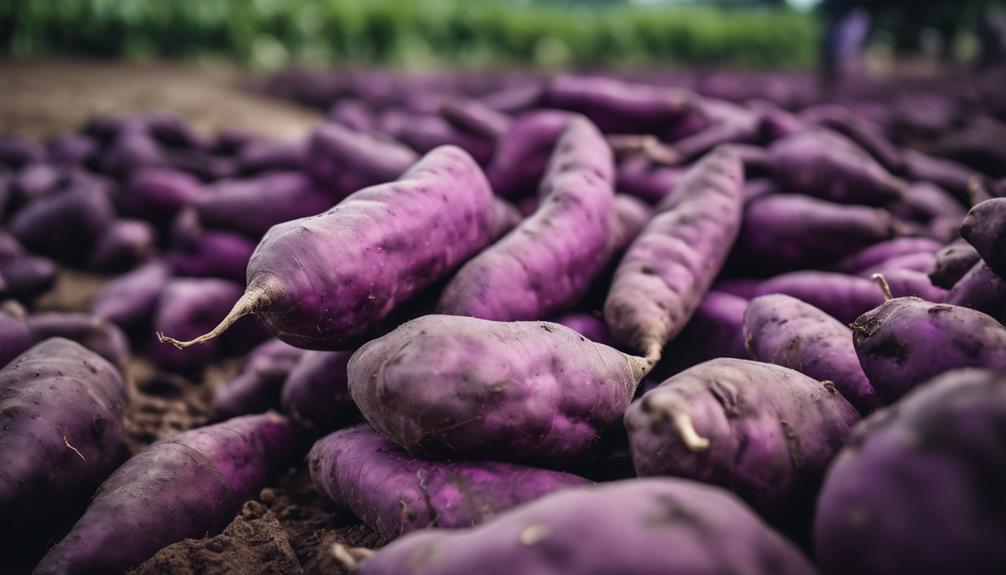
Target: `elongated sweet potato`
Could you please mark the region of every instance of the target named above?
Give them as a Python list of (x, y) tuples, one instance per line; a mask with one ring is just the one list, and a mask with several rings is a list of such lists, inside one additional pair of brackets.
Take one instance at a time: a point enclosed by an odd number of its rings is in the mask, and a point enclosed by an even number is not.
[(303, 350), (295, 348), (277, 339), (271, 339), (253, 349), (250, 353), (239, 375), (217, 391), (212, 403), (212, 409), (217, 419), (224, 420), (246, 414), (261, 413), (273, 407), (278, 407), (280, 391), (288, 375), (303, 354)]
[(616, 174), (616, 189), (619, 193), (634, 196), (651, 203), (657, 203), (668, 195), (685, 174), (686, 170), (680, 167), (671, 167), (655, 165), (643, 155), (637, 155), (620, 162)]
[(501, 140), (497, 144), (492, 158), (486, 168), (486, 175), (494, 193), (504, 197), (513, 197), (538, 189), (538, 184), (548, 165), (551, 151), (560, 135), (574, 115), (568, 112), (553, 110), (543, 110), (528, 113), (517, 117)]
[(935, 253), (943, 247), (940, 243), (928, 238), (906, 237), (899, 237), (871, 245), (837, 262), (832, 268), (836, 271), (849, 274), (859, 274), (892, 258), (920, 253)]
[(928, 182), (915, 182), (907, 187), (900, 202), (892, 205), (888, 208), (898, 216), (923, 222), (930, 222), (937, 218), (944, 217), (955, 217), (961, 220), (966, 213), (966, 209), (962, 203), (953, 196), (938, 186)]
[(933, 266), (928, 275), (933, 285), (946, 289), (950, 289), (969, 271), (982, 259), (977, 250), (963, 239), (959, 239), (946, 246), (936, 253), (936, 258)]
[(85, 313), (46, 312), (30, 315), (26, 320), (28, 326), (36, 343), (52, 338), (64, 338), (74, 341), (96, 353), (115, 365), (122, 367), (130, 354), (129, 342), (122, 330), (102, 317)]
[[(358, 190), (398, 179), (419, 157), (412, 149), (393, 140), (355, 131), (335, 124), (328, 124), (316, 128), (310, 136), (307, 144), (305, 162), (306, 171), (321, 185), (330, 190), (336, 200)], [(323, 208), (310, 213), (321, 212)]]
[(937, 158), (909, 148), (903, 151), (904, 167), (906, 176), (915, 180), (931, 182), (954, 194), (958, 200), (970, 204), (972, 196), (979, 192), (986, 184), (984, 176), (970, 168), (956, 162), (942, 158)]
[(552, 321), (574, 330), (593, 342), (611, 346), (612, 345), (610, 332), (602, 319), (593, 314), (582, 312), (570, 312), (557, 317)]
[(743, 318), (748, 305), (748, 299), (731, 293), (716, 291), (715, 286), (703, 298), (689, 322), (678, 337), (664, 349), (661, 361), (647, 379), (648, 382), (658, 382), (670, 376), (702, 362), (719, 357), (729, 357), (743, 359), (751, 359), (745, 345), (743, 330)]
[(732, 490), (770, 517), (777, 517), (799, 507), (813, 490), (831, 459), (845, 442), (853, 425), (859, 420), (859, 413), (838, 393), (832, 382), (820, 382), (785, 367), (739, 359), (720, 358), (700, 364), (668, 379), (632, 403), (625, 415), (634, 466), (640, 476), (671, 475), (689, 478), (720, 485)]
[(300, 424), (323, 431), (334, 430), (361, 419), (359, 412), (349, 393), (347, 366), (353, 352), (347, 351), (306, 351), (289, 373), (281, 391), (281, 402), (283, 411)]
[[(1006, 523), (999, 504), (1006, 469), (1003, 465), (1003, 428), (1006, 424), (1006, 377), (986, 370), (956, 370), (925, 383), (891, 408), (877, 413), (859, 425), (830, 470), (819, 497), (814, 533), (816, 554), (824, 573), (878, 575), (909, 573), (924, 575), (957, 572), (990, 575), (1006, 571), (1006, 551), (1001, 543), (1006, 537)], [(934, 533), (918, 527), (935, 522), (945, 527)]]
[(447, 102), (440, 107), (440, 114), (459, 130), (488, 140), (495, 141), (503, 137), (511, 125), (511, 120), (509, 116), (486, 105), (475, 99), (456, 99)]
[(300, 172), (271, 172), (252, 179), (238, 180), (226, 180), (204, 188), (192, 202), (201, 223), (210, 228), (234, 231), (258, 239), (275, 224), (322, 212), (334, 203), (332, 194), (314, 184)]
[(89, 255), (103, 233), (113, 222), (115, 214), (110, 200), (104, 191), (92, 188), (82, 188), (69, 191), (35, 201), (18, 212), (10, 222), (9, 232), (29, 250), (38, 254), (73, 263), (80, 263)]
[(928, 274), (936, 261), (936, 255), (930, 252), (917, 252), (919, 253), (909, 254), (893, 257), (878, 263), (861, 271), (856, 274), (865, 277), (871, 277), (876, 273), (884, 274), (899, 273), (903, 271), (913, 272), (923, 274)]
[(901, 151), (884, 135), (881, 127), (860, 116), (856, 115), (853, 111), (843, 106), (834, 104), (822, 104), (803, 110), (800, 115), (801, 119), (812, 124), (824, 126), (842, 134), (860, 146), (888, 170), (895, 172), (902, 170), (904, 162)]
[(1006, 278), (1006, 198), (994, 198), (983, 202), (972, 208), (964, 219), (960, 230), (961, 236), (974, 246), (988, 266), (1002, 278)]
[(323, 214), (275, 225), (262, 240), (248, 264), (248, 288), (227, 317), (212, 331), (187, 343), (165, 337), (163, 341), (182, 348), (212, 340), (239, 318), (254, 312), (266, 322), (277, 337), (297, 347), (337, 349), (361, 337), (390, 314), (396, 307), (452, 270), (491, 240), (494, 206), (490, 188), (478, 166), (460, 149), (445, 146), (430, 153), (397, 181), (359, 191)]
[(607, 248), (613, 216), (613, 163), (610, 150), (598, 130), (585, 119), (574, 119), (569, 122), (559, 139), (541, 186), (542, 205), (511, 233), (464, 265), (445, 288), (437, 307), (438, 313), (469, 316), (502, 321), (541, 319), (576, 303), (607, 263), (609, 252)]
[(743, 329), (746, 345), (752, 359), (794, 369), (814, 379), (831, 382), (846, 399), (862, 413), (869, 412), (879, 406), (879, 399), (861, 367), (853, 343), (852, 331), (848, 327), (821, 310), (790, 296), (780, 294), (757, 297), (750, 302), (745, 313)]
[(38, 575), (123, 572), (148, 558), (164, 546), (186, 538), (196, 538), (219, 531), (229, 522), (245, 500), (255, 496), (281, 464), (295, 458), (299, 441), (298, 432), (290, 421), (274, 413), (237, 418), (223, 423), (192, 430), (155, 443), (129, 460), (102, 483), (85, 513), (65, 538), (51, 549), (35, 569)]
[(10, 258), (0, 259), (0, 274), (6, 295), (15, 299), (22, 301), (31, 299), (49, 290), (55, 283), (58, 271), (56, 264), (48, 258), (24, 255)]
[(91, 310), (96, 316), (105, 318), (126, 330), (142, 325), (152, 320), (159, 296), (171, 278), (172, 272), (170, 265), (162, 260), (155, 260), (128, 273), (114, 279), (101, 288), (92, 303)]
[(490, 520), (500, 513), (558, 490), (586, 485), (589, 481), (573, 474), (506, 463), (475, 461), (444, 462), (413, 458), (403, 449), (381, 436), (366, 424), (332, 433), (316, 442), (307, 459), (314, 486), (340, 506), (347, 507), (366, 524), (390, 539), (426, 527), (453, 528), (471, 527)]
[(559, 75), (546, 82), (543, 98), (544, 106), (577, 112), (588, 117), (604, 132), (627, 133), (659, 133), (690, 109), (693, 95), (684, 90), (641, 84), (636, 84), (610, 78), (567, 75)]
[(618, 266), (604, 308), (605, 320), (617, 340), (655, 361), (663, 348), (686, 324), (725, 261), (740, 227), (743, 177), (740, 161), (728, 148), (721, 147), (698, 163), (657, 208), (657, 213), (632, 244)]
[(116, 205), (121, 212), (127, 216), (145, 219), (159, 225), (166, 224), (180, 210), (191, 202), (197, 195), (201, 185), (197, 179), (186, 173), (165, 168), (153, 168), (142, 170), (134, 174), (116, 197)]
[(236, 159), (238, 172), (244, 175), (251, 175), (272, 171), (299, 170), (304, 163), (305, 147), (302, 142), (293, 143), (266, 141), (258, 141), (250, 143), (242, 148)]
[(974, 265), (953, 287), (949, 292), (945, 301), (948, 304), (966, 307), (980, 311), (993, 317), (1001, 323), (1006, 324), (1006, 281), (996, 274), (982, 261)]
[(545, 322), (498, 322), (458, 316), (428, 315), (411, 321), (358, 349), (348, 365), (350, 393), (365, 417), (377, 430), (414, 454), (471, 456), (489, 460), (557, 462), (570, 460), (584, 453), (598, 440), (601, 430), (620, 416), (649, 366), (645, 360), (590, 341), (567, 327)]
[(560, 491), (507, 513), (480, 527), (464, 531), (425, 530), (401, 538), (362, 562), (359, 575), (445, 575), (463, 573), (506, 575), (517, 573), (575, 573), (584, 575), (682, 573), (719, 573), (726, 575), (810, 575), (816, 572), (796, 547), (766, 525), (750, 509), (722, 489), (678, 479), (623, 480), (622, 481)]
[(701, 156), (719, 145), (753, 143), (759, 137), (760, 115), (729, 101), (706, 98), (695, 102), (694, 106), (707, 118), (708, 125), (699, 132), (674, 142), (672, 148), (682, 161), (688, 161)]

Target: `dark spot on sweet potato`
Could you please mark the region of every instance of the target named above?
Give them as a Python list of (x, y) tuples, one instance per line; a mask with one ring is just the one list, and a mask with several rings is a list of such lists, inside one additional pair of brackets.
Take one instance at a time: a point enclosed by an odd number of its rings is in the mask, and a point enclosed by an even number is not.
[(898, 339), (895, 335), (888, 335), (875, 343), (870, 351), (870, 355), (878, 356), (888, 358), (894, 361), (899, 365), (905, 364), (908, 358), (908, 349), (905, 344)]

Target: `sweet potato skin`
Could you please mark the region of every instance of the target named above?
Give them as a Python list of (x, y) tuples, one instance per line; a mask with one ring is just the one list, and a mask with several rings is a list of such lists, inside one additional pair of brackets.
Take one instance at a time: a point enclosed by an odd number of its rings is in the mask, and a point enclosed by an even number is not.
[(980, 203), (973, 207), (965, 218), (960, 229), (961, 236), (974, 246), (988, 266), (1002, 278), (1006, 278), (1006, 198), (993, 198)]
[(953, 287), (948, 294), (945, 301), (949, 304), (966, 307), (980, 311), (993, 317), (1001, 323), (1006, 324), (1006, 281), (1001, 278), (982, 261), (974, 265)]
[[(154, 321), (155, 330), (160, 333), (180, 334), (190, 337), (206, 332), (218, 321), (225, 316), (230, 308), (241, 296), (240, 285), (230, 281), (215, 279), (186, 279), (174, 279), (165, 287), (158, 300)], [(191, 350), (181, 350), (165, 345), (153, 345), (149, 351), (150, 360), (165, 370), (187, 371), (201, 367), (214, 358), (219, 350), (219, 342), (212, 341)]]
[(277, 339), (273, 338), (255, 347), (250, 353), (240, 374), (217, 391), (212, 403), (213, 412), (218, 420), (224, 420), (246, 414), (260, 413), (278, 405), (280, 392), (287, 376), (302, 356), (303, 350), (291, 346)]
[(93, 188), (80, 188), (37, 200), (19, 211), (10, 222), (9, 232), (32, 252), (72, 263), (80, 263), (87, 258), (105, 230), (114, 221), (115, 213), (111, 202), (104, 190)]
[(222, 181), (202, 189), (192, 203), (199, 216), (200, 222), (214, 229), (230, 230), (258, 240), (271, 226), (286, 221), (319, 213), (330, 207), (335, 201), (332, 194), (321, 188), (299, 172), (272, 172), (251, 179)]
[(642, 374), (633, 370), (634, 359), (613, 349), (592, 342), (567, 327), (545, 322), (496, 322), (459, 316), (427, 315), (411, 321), (356, 350), (348, 365), (350, 393), (363, 414), (377, 430), (415, 455), (475, 457), (486, 460), (554, 463), (580, 456), (596, 442), (602, 429), (619, 417), (627, 405)]
[(457, 573), (480, 573), (486, 575), (507, 575), (515, 573), (565, 573), (654, 575), (670, 573), (722, 573), (726, 575), (811, 575), (816, 571), (797, 549), (758, 519), (747, 507), (730, 494), (717, 488), (675, 478), (621, 481), (561, 491), (515, 509), (477, 528), (462, 531), (424, 530), (396, 540), (362, 563), (359, 575), (445, 575)]
[(906, 237), (899, 237), (871, 245), (837, 262), (832, 268), (836, 271), (851, 274), (859, 274), (892, 258), (921, 253), (935, 253), (943, 247), (939, 242), (928, 238)]
[(959, 239), (944, 247), (937, 252), (934, 264), (928, 275), (933, 285), (945, 289), (950, 289), (982, 259), (977, 250), (963, 239)]
[(352, 355), (352, 351), (306, 351), (287, 376), (281, 392), (281, 402), (284, 413), (302, 425), (324, 431), (337, 429), (351, 422), (361, 419), (359, 412), (350, 395), (348, 384), (347, 365)]
[(172, 275), (171, 266), (162, 260), (155, 260), (128, 273), (120, 276), (111, 281), (100, 290), (91, 306), (92, 313), (105, 318), (124, 329), (130, 329), (152, 320), (159, 296)]
[[(1006, 551), (1001, 543), (1006, 537), (1006, 523), (1001, 512), (1001, 486), (1006, 479), (1003, 462), (1003, 427), (1006, 423), (1006, 379), (991, 371), (966, 369), (949, 372), (925, 383), (902, 399), (897, 405), (877, 413), (857, 426), (850, 441), (836, 459), (820, 493), (814, 531), (816, 554), (824, 574), (856, 573), (871, 575), (914, 573), (924, 575), (955, 572), (993, 575), (1006, 570)], [(937, 523), (946, 527), (937, 531), (919, 530), (919, 526)]]
[(0, 368), (1, 368), (33, 345), (33, 337), (25, 319), (23, 309), (11, 310), (0, 308)]
[(123, 366), (130, 355), (130, 344), (122, 330), (114, 324), (101, 317), (86, 313), (45, 312), (31, 315), (27, 319), (27, 324), (36, 343), (55, 337), (65, 338), (76, 342), (96, 353), (116, 366)]
[(497, 144), (492, 157), (486, 168), (486, 175), (494, 193), (504, 197), (511, 198), (535, 190), (548, 165), (550, 151), (563, 130), (575, 114), (556, 110), (541, 110), (518, 116)]
[(389, 139), (354, 131), (338, 124), (327, 124), (316, 128), (309, 137), (305, 155), (305, 169), (319, 184), (331, 191), (336, 200), (361, 189), (397, 179), (419, 159), (418, 155), (409, 147)]
[(471, 527), (491, 519), (499, 513), (557, 490), (586, 485), (589, 481), (573, 474), (505, 463), (474, 461), (443, 462), (432, 460), (416, 459), (365, 424), (335, 432), (317, 441), (308, 456), (308, 466), (316, 488), (339, 505), (350, 509), (368, 525), (390, 539), (426, 527), (453, 528)]

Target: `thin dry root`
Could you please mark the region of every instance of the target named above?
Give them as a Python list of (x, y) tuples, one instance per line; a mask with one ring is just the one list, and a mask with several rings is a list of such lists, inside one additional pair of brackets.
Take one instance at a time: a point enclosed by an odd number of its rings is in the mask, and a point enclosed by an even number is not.
[(644, 347), (644, 357), (649, 364), (651, 369), (658, 363), (662, 355), (663, 346), (658, 341), (648, 341)]
[(162, 333), (156, 331), (156, 336), (161, 343), (169, 343), (179, 349), (184, 349), (191, 346), (209, 341), (224, 333), (229, 327), (239, 319), (256, 311), (269, 303), (270, 299), (266, 290), (260, 287), (249, 287), (224, 319), (212, 330), (205, 334), (188, 341), (181, 341), (166, 336)]
[(374, 551), (370, 549), (359, 547), (351, 548), (337, 542), (332, 544), (331, 549), (331, 553), (340, 566), (350, 573), (357, 571), (362, 562), (373, 555)]
[(871, 274), (871, 279), (879, 286), (884, 295), (886, 301), (894, 299), (893, 293), (888, 283), (882, 274), (878, 273)]
[(678, 432), (683, 442), (688, 449), (694, 452), (704, 451), (709, 448), (710, 444), (709, 440), (697, 434), (697, 433), (688, 414), (681, 412), (676, 412), (671, 416), (675, 428)]
[(644, 357), (624, 354), (634, 378), (637, 384), (652, 370), (656, 363)]

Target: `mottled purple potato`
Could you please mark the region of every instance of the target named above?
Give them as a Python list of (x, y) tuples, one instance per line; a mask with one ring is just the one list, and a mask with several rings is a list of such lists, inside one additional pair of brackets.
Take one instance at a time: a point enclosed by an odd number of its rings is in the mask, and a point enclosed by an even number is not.
[(535, 190), (550, 161), (550, 155), (556, 141), (569, 122), (575, 115), (567, 112), (552, 110), (542, 110), (525, 114), (517, 117), (501, 140), (497, 143), (492, 157), (486, 168), (486, 175), (494, 193), (504, 197), (513, 197)]
[(244, 501), (257, 495), (271, 475), (286, 461), (297, 457), (300, 440), (296, 427), (288, 420), (273, 413), (236, 418), (223, 423), (195, 429), (157, 442), (129, 460), (102, 483), (85, 513), (65, 538), (51, 549), (33, 572), (40, 575), (123, 572), (147, 559), (163, 547), (186, 538), (197, 538), (216, 533), (229, 523)]
[(577, 332), (593, 342), (610, 346), (612, 343), (610, 333), (602, 318), (590, 313), (580, 312), (570, 312), (559, 316), (551, 321), (565, 326)]
[(299, 172), (271, 172), (251, 179), (222, 181), (202, 189), (192, 203), (199, 217), (200, 222), (210, 228), (233, 231), (258, 239), (275, 224), (321, 212), (335, 203), (332, 194), (317, 186)]
[(114, 220), (115, 211), (105, 191), (94, 188), (79, 188), (37, 200), (19, 211), (10, 222), (9, 232), (31, 252), (67, 262), (78, 263), (86, 258), (97, 244), (101, 236)]
[(8, 534), (51, 530), (60, 520), (72, 518), (92, 494), (95, 487), (124, 460), (127, 454), (124, 438), (122, 415), (126, 400), (126, 387), (118, 370), (96, 354), (69, 340), (54, 337), (34, 346), (0, 369), (0, 495), (0, 513), (5, 517), (0, 532)]
[(325, 431), (337, 429), (360, 419), (359, 411), (351, 398), (348, 386), (347, 364), (353, 353), (348, 351), (306, 351), (287, 376), (281, 392), (281, 402), (284, 413), (303, 425)]
[(32, 346), (34, 339), (25, 319), (27, 313), (25, 309), (14, 302), (5, 302), (0, 308), (0, 368)]
[(788, 367), (820, 381), (831, 381), (839, 392), (862, 413), (870, 412), (880, 405), (880, 401), (860, 365), (853, 343), (852, 331), (845, 325), (826, 313), (793, 297), (779, 294), (758, 297), (750, 301), (745, 314), (743, 331), (747, 349), (754, 360)]
[(184, 245), (178, 245), (165, 256), (178, 275), (202, 278), (208, 277), (225, 279), (231, 281), (239, 282), (245, 279), (247, 266), (256, 248), (255, 243), (244, 235), (223, 231), (205, 231), (201, 227), (194, 231), (195, 235), (186, 239)]
[(637, 155), (620, 162), (616, 174), (616, 189), (619, 193), (636, 197), (651, 203), (657, 203), (668, 195), (688, 170), (680, 167), (669, 167), (655, 165), (643, 155)]
[(961, 236), (974, 246), (988, 266), (1001, 277), (1006, 279), (1006, 198), (994, 198), (983, 202), (973, 207), (965, 218), (960, 229)]
[(31, 315), (26, 320), (35, 342), (40, 342), (57, 337), (72, 340), (98, 354), (108, 361), (118, 366), (124, 365), (130, 353), (129, 341), (119, 327), (102, 317), (86, 313), (45, 312)]
[(171, 267), (164, 260), (155, 260), (126, 274), (117, 277), (102, 287), (91, 304), (91, 312), (97, 316), (105, 318), (124, 329), (134, 328), (152, 320), (159, 296), (172, 277)]
[(738, 158), (726, 147), (721, 147), (701, 160), (660, 204), (655, 215), (629, 248), (618, 267), (604, 306), (605, 320), (617, 340), (655, 361), (666, 343), (675, 337), (685, 325), (720, 270), (738, 233), (743, 205), (741, 191), (743, 184), (742, 167)]
[(852, 325), (856, 350), (864, 371), (884, 403), (892, 403), (918, 384), (949, 370), (966, 367), (978, 367), (994, 369), (1006, 369), (1006, 327), (988, 315), (968, 308), (944, 304), (936, 304), (913, 297), (901, 297), (888, 301), (858, 318)]
[(0, 260), (0, 277), (5, 287), (4, 293), (8, 296), (21, 301), (28, 300), (47, 291), (55, 284), (58, 271), (56, 264), (52, 260), (42, 257), (24, 256)]
[(936, 258), (933, 266), (928, 275), (933, 285), (945, 289), (950, 289), (982, 259), (977, 250), (963, 239), (959, 239), (946, 246), (936, 253)]
[(157, 242), (157, 232), (149, 223), (139, 220), (120, 219), (113, 224), (102, 234), (89, 258), (89, 268), (98, 271), (119, 271), (131, 269), (146, 258), (150, 254)]
[(583, 455), (598, 439), (602, 430), (622, 414), (642, 377), (650, 368), (645, 360), (594, 343), (569, 328), (548, 322), (498, 322), (458, 316), (428, 315), (411, 321), (358, 349), (348, 365), (350, 393), (363, 414), (377, 430), (415, 455), (475, 457), (488, 460), (560, 463)]
[[(325, 124), (315, 129), (309, 137), (305, 157), (305, 170), (318, 184), (331, 191), (334, 197), (332, 202), (358, 190), (397, 179), (420, 158), (412, 149), (391, 139), (355, 131), (336, 124)], [(322, 212), (323, 208), (312, 213)]]
[[(1002, 486), (1005, 481), (1003, 430), (1006, 425), (1006, 380), (1001, 373), (981, 370), (952, 371), (924, 384), (897, 403), (861, 423), (832, 466), (820, 494), (814, 529), (816, 554), (823, 573), (875, 575), (963, 573), (985, 575), (1006, 573), (1006, 518), (1002, 511)], [(930, 525), (941, 525), (941, 529), (925, 529)]]
[(614, 211), (612, 186), (614, 168), (610, 148), (596, 128), (585, 119), (572, 119), (558, 140), (540, 189), (541, 204), (532, 216), (520, 223), (516, 229), (465, 264), (445, 287), (437, 307), (438, 313), (469, 316), (501, 321), (542, 319), (574, 304), (581, 298), (606, 265), (609, 255), (608, 244)]
[(863, 271), (881, 264), (886, 261), (897, 257), (922, 253), (935, 253), (942, 248), (942, 244), (929, 238), (905, 237), (899, 237), (871, 245), (837, 262), (832, 268), (836, 271), (851, 274), (859, 274)]
[[(158, 334), (169, 333), (187, 337), (193, 337), (206, 332), (226, 315), (231, 307), (241, 296), (242, 291), (240, 285), (230, 281), (215, 279), (174, 279), (164, 287), (158, 301), (154, 319), (154, 327)], [(186, 371), (201, 367), (216, 357), (218, 350), (217, 342), (211, 341), (187, 352), (168, 345), (153, 345), (149, 351), (150, 359), (161, 368), (178, 371)]]
[(164, 168), (143, 169), (132, 176), (116, 198), (116, 204), (119, 210), (127, 216), (145, 219), (159, 225), (169, 222), (174, 215), (196, 197), (201, 186), (200, 182), (192, 176), (180, 171)]
[(279, 405), (280, 392), (285, 380), (304, 352), (276, 339), (271, 339), (256, 347), (251, 351), (240, 374), (217, 391), (212, 403), (213, 412), (218, 420), (224, 420), (246, 414), (261, 413)]
[(895, 236), (896, 226), (894, 218), (884, 210), (862, 206), (842, 205), (800, 195), (779, 194), (760, 198), (747, 205), (738, 243), (748, 257), (764, 267), (775, 269), (794, 269), (826, 264), (851, 255), (873, 244)]
[(438, 461), (413, 458), (403, 449), (383, 437), (366, 424), (332, 433), (316, 442), (308, 457), (308, 465), (315, 488), (338, 505), (349, 509), (367, 525), (389, 538), (429, 527), (448, 528), (472, 527), (490, 520), (500, 513), (558, 490), (586, 485), (589, 481), (573, 474), (506, 463), (479, 461)]
[(842, 397), (831, 382), (821, 382), (781, 366), (739, 359), (719, 358), (695, 366), (668, 379), (632, 403), (625, 415), (634, 466), (639, 476), (672, 475), (720, 485), (733, 491), (770, 517), (780, 517), (800, 506), (808, 493), (814, 488), (834, 454), (844, 445), (851, 429), (859, 419), (859, 412)]
[(575, 112), (585, 115), (604, 132), (621, 133), (659, 133), (691, 109), (691, 104), (694, 96), (688, 92), (680, 89), (627, 82), (611, 78), (567, 75), (558, 75), (546, 83), (543, 96), (544, 106)]
[(775, 178), (785, 191), (796, 194), (805, 194), (844, 204), (883, 205), (901, 198), (905, 183), (892, 175), (854, 143), (837, 133), (821, 130), (813, 130), (794, 134), (773, 144), (771, 148)]
[(1001, 323), (1006, 324), (1006, 281), (993, 272), (984, 262), (980, 261), (955, 284), (946, 297), (945, 303), (966, 307), (980, 311), (993, 317)]
[(796, 547), (763, 523), (746, 505), (724, 490), (680, 479), (634, 479), (560, 491), (510, 511), (479, 527), (459, 531), (430, 529), (410, 534), (386, 546), (360, 565), (359, 575), (449, 575), (467, 573), (490, 575), (575, 573), (579, 575), (662, 575), (672, 573), (739, 575), (812, 575), (816, 571)]

